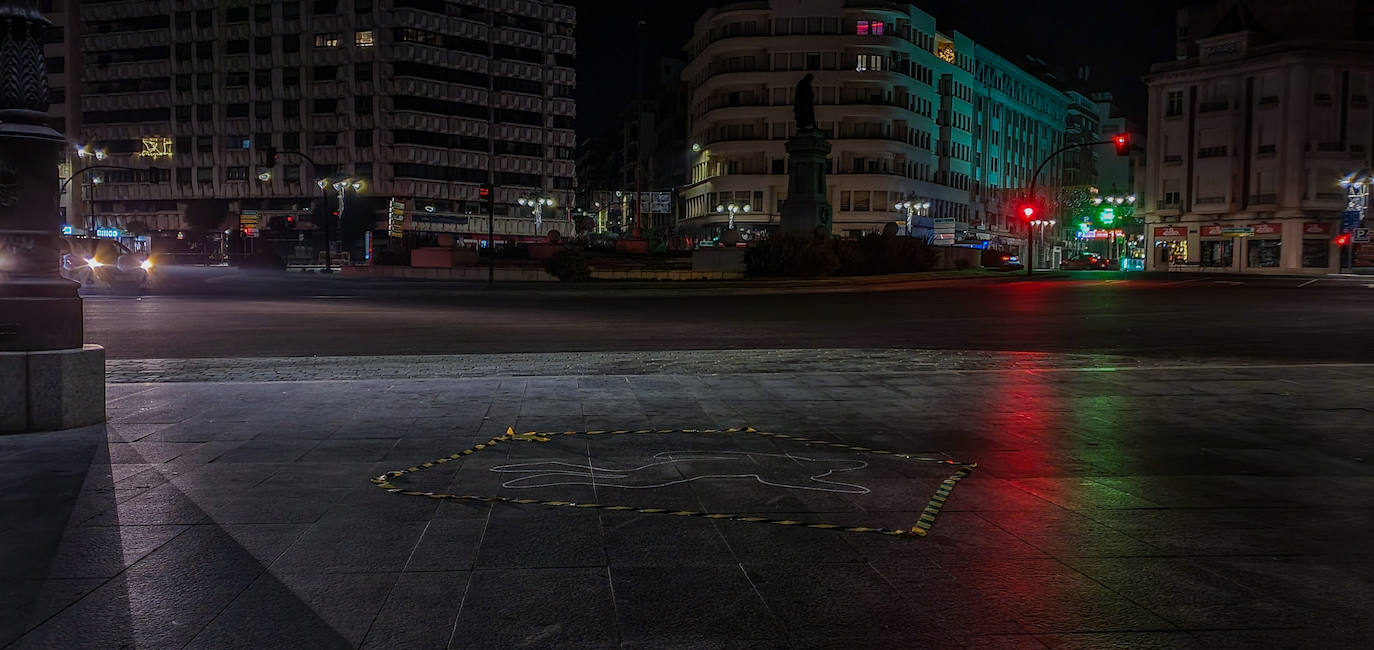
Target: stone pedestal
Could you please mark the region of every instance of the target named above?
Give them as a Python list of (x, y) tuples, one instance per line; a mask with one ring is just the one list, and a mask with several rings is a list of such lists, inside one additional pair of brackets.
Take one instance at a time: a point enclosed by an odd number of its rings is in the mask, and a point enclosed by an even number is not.
[(833, 212), (826, 196), (826, 160), (832, 146), (819, 130), (809, 128), (800, 131), (786, 142), (786, 150), (788, 154), (789, 176), (788, 195), (781, 208), (781, 232), (785, 234), (814, 234), (819, 231), (826, 235), (832, 234)]
[(0, 352), (0, 434), (59, 430), (102, 423), (105, 419), (105, 392), (104, 349), (96, 345), (86, 345), (82, 348), (61, 350)]
[(725, 272), (740, 273), (745, 271), (745, 248), (732, 247), (730, 248), (700, 248), (692, 251), (692, 270), (698, 272)]

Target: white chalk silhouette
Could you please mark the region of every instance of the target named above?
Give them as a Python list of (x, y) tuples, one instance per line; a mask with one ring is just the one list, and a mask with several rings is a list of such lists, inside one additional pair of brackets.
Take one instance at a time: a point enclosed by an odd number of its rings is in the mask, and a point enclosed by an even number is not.
[(867, 468), (867, 461), (811, 458), (792, 454), (773, 454), (732, 451), (664, 451), (653, 455), (654, 462), (634, 467), (619, 468), (595, 466), (590, 460), (585, 464), (556, 461), (545, 461), (500, 465), (489, 469), (493, 472), (524, 475), (503, 483), (502, 488), (521, 489), (574, 485), (631, 489), (651, 489), (703, 480), (752, 479), (761, 484), (783, 488), (847, 494), (867, 494), (871, 491), (865, 486), (825, 479), (835, 474)]

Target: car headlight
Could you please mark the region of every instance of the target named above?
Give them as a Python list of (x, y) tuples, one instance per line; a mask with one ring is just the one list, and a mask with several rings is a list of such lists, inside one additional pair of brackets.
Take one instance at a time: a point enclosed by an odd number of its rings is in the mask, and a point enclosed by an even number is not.
[(92, 268), (98, 268), (104, 266), (104, 264), (96, 259), (92, 258), (86, 258), (85, 260), (88, 266)]
[(144, 270), (150, 270), (153, 266), (152, 260), (145, 259), (140, 263), (140, 267)]

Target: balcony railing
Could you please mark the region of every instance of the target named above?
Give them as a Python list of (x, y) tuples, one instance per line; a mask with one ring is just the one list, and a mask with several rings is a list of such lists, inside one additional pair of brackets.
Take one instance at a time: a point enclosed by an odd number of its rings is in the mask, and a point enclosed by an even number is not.
[(1204, 147), (1199, 149), (1197, 156), (1199, 159), (1203, 158), (1222, 157), (1227, 155), (1227, 146), (1215, 146), (1213, 147)]
[(1222, 101), (1204, 102), (1199, 104), (1198, 113), (1204, 113), (1224, 111), (1229, 108), (1229, 101)]
[(1182, 155), (1166, 155), (1163, 160), (1164, 165), (1178, 165), (1182, 163)]
[(1273, 193), (1266, 193), (1264, 194), (1254, 194), (1250, 196), (1249, 201), (1252, 204), (1268, 205), (1277, 203), (1277, 194)]
[(1264, 107), (1277, 105), (1279, 102), (1279, 96), (1273, 95), (1262, 96), (1258, 101), (1258, 105)]
[(1224, 196), (1214, 196), (1212, 197), (1198, 197), (1194, 203), (1198, 205), (1211, 204), (1221, 204), (1227, 202)]
[(1316, 151), (1321, 152), (1344, 152), (1346, 149), (1346, 144), (1339, 142), (1317, 142), (1315, 146)]
[(1261, 156), (1271, 156), (1276, 154), (1276, 144), (1267, 144), (1265, 145), (1260, 145), (1257, 149), (1257, 154)]

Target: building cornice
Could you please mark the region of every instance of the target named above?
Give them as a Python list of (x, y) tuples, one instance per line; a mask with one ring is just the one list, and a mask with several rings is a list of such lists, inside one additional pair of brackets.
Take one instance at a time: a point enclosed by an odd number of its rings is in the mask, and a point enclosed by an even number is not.
[(1148, 84), (1164, 81), (1214, 76), (1222, 72), (1268, 67), (1286, 63), (1305, 62), (1332, 62), (1335, 55), (1339, 61), (1348, 58), (1350, 62), (1368, 64), (1374, 61), (1374, 43), (1354, 41), (1320, 41), (1307, 40), (1286, 42), (1253, 48), (1245, 57), (1212, 63), (1203, 64), (1194, 59), (1184, 62), (1156, 64), (1143, 80)]

